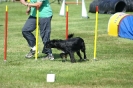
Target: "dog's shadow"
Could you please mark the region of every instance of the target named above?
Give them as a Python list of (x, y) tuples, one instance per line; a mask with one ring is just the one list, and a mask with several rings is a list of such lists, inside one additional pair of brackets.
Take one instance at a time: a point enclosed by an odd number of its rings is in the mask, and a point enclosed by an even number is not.
[[(63, 60), (60, 56), (59, 54), (53, 54), (55, 59), (55, 61), (67, 62), (71, 62), (71, 60), (69, 56), (68, 54), (67, 57), (65, 61), (63, 61)], [(76, 62), (82, 63), (83, 62), (89, 61), (89, 59), (83, 60), (85, 59), (79, 60), (79, 58), (77, 56)]]
[[(54, 61), (59, 61), (63, 62), (62, 60), (63, 60), (60, 56), (60, 54), (53, 54), (54, 57)], [(84, 60), (80, 61), (78, 57), (76, 60), (76, 62), (80, 62), (78, 63), (83, 62), (89, 61), (89, 59)], [(66, 61), (64, 61), (65, 62), (71, 62), (70, 59), (69, 55), (68, 54)], [(40, 55), (39, 57), (38, 55), (38, 59), (43, 59), (44, 57), (44, 55)]]
[(62, 61), (62, 59), (59, 54), (53, 54), (55, 61)]

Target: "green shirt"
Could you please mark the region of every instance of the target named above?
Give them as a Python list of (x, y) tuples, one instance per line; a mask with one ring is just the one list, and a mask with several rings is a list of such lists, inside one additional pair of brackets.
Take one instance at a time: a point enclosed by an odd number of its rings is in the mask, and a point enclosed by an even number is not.
[[(52, 16), (53, 12), (52, 14), (52, 9), (51, 8), (48, 0), (30, 0), (30, 3), (42, 2), (42, 4), (40, 8), (39, 9), (39, 17), (48, 17)], [(36, 7), (31, 7), (30, 15), (36, 17), (36, 16), (37, 10), (36, 12)]]

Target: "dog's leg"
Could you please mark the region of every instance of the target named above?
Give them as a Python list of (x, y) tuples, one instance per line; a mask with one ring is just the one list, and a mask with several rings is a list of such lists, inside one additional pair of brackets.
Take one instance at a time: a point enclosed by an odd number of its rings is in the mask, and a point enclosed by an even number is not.
[(84, 55), (84, 60), (86, 60), (87, 59), (85, 50), (83, 51)]
[(84, 56), (84, 60), (88, 59), (87, 58), (86, 56), (85, 45), (84, 41), (83, 40), (81, 51), (83, 52)]
[(62, 62), (68, 61), (67, 60), (67, 53), (60, 53), (60, 57), (62, 58)]
[(87, 59), (86, 54), (86, 52), (84, 52), (84, 60), (86, 60)]
[(80, 61), (81, 63), (82, 59), (80, 51), (78, 51), (76, 52), (80, 59), (79, 61)]
[(71, 52), (69, 53), (70, 57), (72, 63), (75, 63), (76, 61), (74, 57), (74, 52)]
[(84, 60), (86, 60), (87, 59), (86, 54), (85, 48), (84, 47), (81, 51), (83, 52), (84, 56)]
[(65, 61), (67, 61), (67, 53), (65, 53)]

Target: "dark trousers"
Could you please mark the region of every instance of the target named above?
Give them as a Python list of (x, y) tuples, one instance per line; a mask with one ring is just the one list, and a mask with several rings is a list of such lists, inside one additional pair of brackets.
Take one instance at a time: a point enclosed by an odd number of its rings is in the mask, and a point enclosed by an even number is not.
[[(51, 21), (52, 17), (48, 17), (46, 18), (39, 18), (39, 23), (40, 35), (42, 39), (44, 46), (42, 52), (42, 53), (49, 54), (47, 53), (52, 53), (52, 50), (48, 48), (45, 47), (46, 42), (50, 40), (51, 28)], [(36, 45), (36, 39), (33, 33), (32, 33), (36, 28), (36, 17), (29, 16), (29, 17), (26, 22), (23, 28), (22, 27), (22, 32), (23, 36), (27, 41), (30, 47), (32, 47)]]

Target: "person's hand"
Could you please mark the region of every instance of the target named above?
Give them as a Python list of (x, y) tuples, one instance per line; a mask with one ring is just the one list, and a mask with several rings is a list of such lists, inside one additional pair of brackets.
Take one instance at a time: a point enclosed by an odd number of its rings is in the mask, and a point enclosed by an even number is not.
[(26, 14), (29, 15), (30, 11), (30, 7), (27, 7)]

